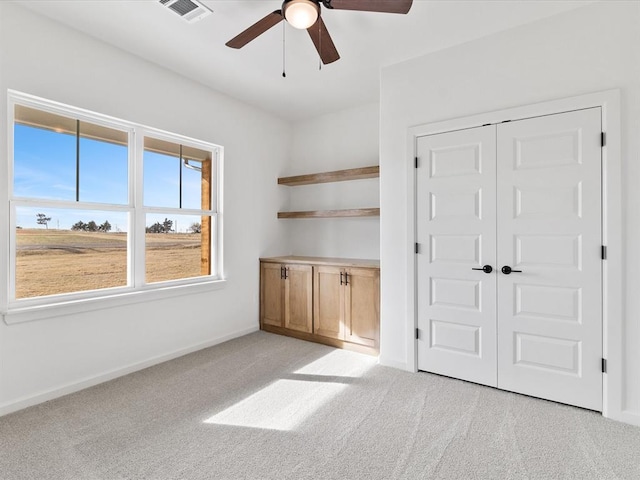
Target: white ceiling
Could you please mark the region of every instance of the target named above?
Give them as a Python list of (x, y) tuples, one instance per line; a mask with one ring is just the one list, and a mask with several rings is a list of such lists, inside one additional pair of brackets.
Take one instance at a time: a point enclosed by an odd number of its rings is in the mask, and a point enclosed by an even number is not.
[(283, 48), (283, 25), (278, 25), (239, 50), (227, 48), (224, 43), (270, 12), (281, 7), (281, 0), (203, 0), (215, 13), (191, 25), (155, 0), (18, 0), (18, 3), (67, 25), (229, 95), (292, 121), (312, 117), (356, 105), (377, 101), (379, 93), (379, 72), (381, 67), (439, 50), (583, 6), (594, 0), (416, 0), (408, 15), (372, 13), (323, 9), (323, 18), (342, 59), (319, 70), (318, 57), (307, 33), (286, 25), (286, 78), (282, 78)]

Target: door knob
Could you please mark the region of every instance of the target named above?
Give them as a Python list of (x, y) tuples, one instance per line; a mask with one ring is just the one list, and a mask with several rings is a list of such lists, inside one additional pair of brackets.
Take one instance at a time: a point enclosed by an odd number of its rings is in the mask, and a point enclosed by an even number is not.
[(513, 269), (509, 266), (503, 266), (501, 270), (503, 274), (505, 274), (507, 275), (513, 272), (516, 273), (520, 273), (523, 271), (519, 270), (515, 270)]
[(493, 268), (489, 265), (485, 265), (481, 268), (472, 268), (472, 270), (480, 270), (488, 274), (492, 272), (493, 270)]

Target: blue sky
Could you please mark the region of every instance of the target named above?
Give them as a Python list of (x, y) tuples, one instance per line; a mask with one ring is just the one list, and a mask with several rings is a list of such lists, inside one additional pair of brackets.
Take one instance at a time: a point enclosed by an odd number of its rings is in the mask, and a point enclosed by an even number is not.
[[(14, 132), (14, 198), (22, 197), (74, 201), (76, 196), (76, 136), (34, 127), (16, 124)], [(126, 205), (128, 200), (128, 154), (127, 147), (93, 139), (80, 138), (80, 201)], [(181, 168), (183, 189), (182, 208), (200, 209), (200, 172), (181, 166), (178, 158), (145, 150), (144, 159), (144, 206), (177, 208), (179, 204), (179, 180)], [(108, 219), (114, 230), (128, 231), (127, 214), (102, 210), (97, 206), (96, 210), (21, 207), (17, 209), (17, 225), (26, 228), (45, 228), (36, 224), (36, 213), (43, 213), (52, 219), (48, 228), (68, 229), (78, 221), (86, 222), (92, 220), (99, 224)], [(153, 214), (147, 216), (147, 226), (168, 217), (178, 224), (178, 231), (185, 231), (191, 223), (200, 222), (199, 216)]]

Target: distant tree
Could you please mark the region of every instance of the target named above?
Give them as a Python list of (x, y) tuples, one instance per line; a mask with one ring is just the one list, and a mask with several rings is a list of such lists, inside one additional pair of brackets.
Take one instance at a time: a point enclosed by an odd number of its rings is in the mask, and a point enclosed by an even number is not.
[(109, 232), (111, 229), (112, 228), (110, 223), (107, 221), (104, 222), (104, 223), (99, 226), (98, 225), (98, 230), (104, 232)]
[(86, 230), (86, 225), (83, 221), (79, 221), (72, 225), (71, 230), (76, 231), (82, 231)]
[(195, 222), (194, 224), (193, 222), (189, 228), (189, 230), (190, 232), (196, 234), (201, 233), (202, 228), (200, 223)]
[(163, 228), (163, 233), (169, 233), (172, 231), (173, 221), (166, 218), (162, 224)]
[(45, 225), (45, 226), (48, 230), (48, 224), (51, 220), (51, 217), (47, 217), (45, 214), (41, 213), (37, 213), (36, 216), (37, 220), (37, 224), (41, 225)]
[(150, 226), (146, 227), (146, 232), (149, 233), (162, 233), (164, 232), (162, 223), (157, 222), (156, 223)]
[(150, 226), (146, 227), (145, 231), (148, 233), (168, 233), (172, 232), (173, 221), (166, 218), (162, 223), (157, 222)]
[(86, 224), (86, 230), (92, 232), (98, 231), (98, 226), (94, 220), (90, 221)]

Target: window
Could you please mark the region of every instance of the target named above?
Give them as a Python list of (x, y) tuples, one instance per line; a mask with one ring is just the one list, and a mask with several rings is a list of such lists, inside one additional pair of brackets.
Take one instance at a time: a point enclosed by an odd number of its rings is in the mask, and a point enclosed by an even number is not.
[(10, 225), (9, 258), (10, 272), (8, 308), (60, 303), (76, 299), (101, 298), (134, 292), (209, 283), (221, 278), (220, 205), (220, 166), (222, 149), (218, 146), (12, 92), (8, 98), (14, 121), (10, 125), (9, 199)]
[(212, 176), (212, 155), (210, 151), (171, 142), (156, 137), (144, 136), (143, 182), (143, 201), (146, 215), (145, 222), (146, 282), (149, 283), (211, 274), (211, 254), (210, 243), (213, 220), (213, 209), (211, 192)]

